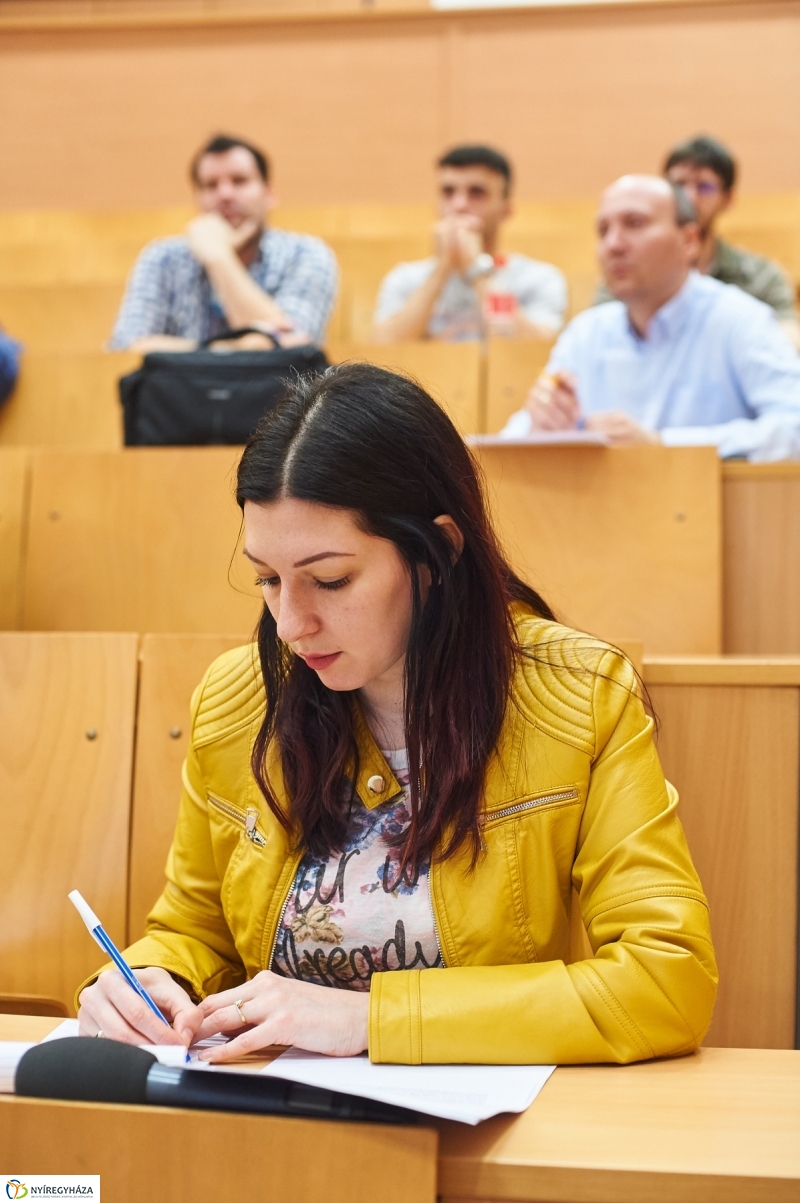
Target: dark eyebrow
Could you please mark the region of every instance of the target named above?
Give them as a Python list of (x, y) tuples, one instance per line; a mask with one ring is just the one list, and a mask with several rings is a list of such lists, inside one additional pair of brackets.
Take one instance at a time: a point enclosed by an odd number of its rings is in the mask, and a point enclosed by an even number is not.
[(293, 564), (293, 568), (299, 568), (329, 558), (344, 556), (352, 557), (355, 553), (343, 553), (332, 551), (326, 551), (306, 558)]
[[(350, 557), (356, 553), (347, 553), (331, 551), (326, 551), (306, 558), (293, 564), (293, 568), (300, 568), (325, 559), (329, 558), (345, 556)], [(250, 561), (258, 565), (266, 566), (263, 561), (259, 560), (244, 547), (243, 553)]]

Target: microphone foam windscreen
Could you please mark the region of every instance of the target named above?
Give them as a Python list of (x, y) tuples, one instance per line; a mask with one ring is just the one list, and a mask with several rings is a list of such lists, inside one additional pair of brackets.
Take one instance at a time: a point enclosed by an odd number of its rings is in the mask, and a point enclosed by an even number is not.
[(15, 1088), (17, 1094), (32, 1097), (101, 1102), (143, 1104), (145, 1100), (147, 1074), (157, 1060), (151, 1053), (131, 1045), (107, 1039), (76, 1037), (45, 1042), (30, 1049), (22, 1056), (16, 1071)]

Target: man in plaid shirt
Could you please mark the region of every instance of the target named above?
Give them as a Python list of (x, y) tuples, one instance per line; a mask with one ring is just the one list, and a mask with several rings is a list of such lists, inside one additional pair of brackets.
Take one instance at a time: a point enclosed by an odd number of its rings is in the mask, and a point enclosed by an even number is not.
[[(318, 238), (266, 227), (266, 215), (275, 204), (266, 157), (259, 149), (237, 138), (219, 134), (197, 153), (190, 168), (199, 214), (188, 226), (184, 236), (155, 240), (142, 251), (131, 273), (109, 347), (140, 352), (194, 350), (198, 343), (230, 329), (254, 326), (276, 335), (282, 345), (321, 344), (336, 296), (339, 272), (331, 249)], [(237, 345), (268, 345), (259, 335), (251, 335)]]

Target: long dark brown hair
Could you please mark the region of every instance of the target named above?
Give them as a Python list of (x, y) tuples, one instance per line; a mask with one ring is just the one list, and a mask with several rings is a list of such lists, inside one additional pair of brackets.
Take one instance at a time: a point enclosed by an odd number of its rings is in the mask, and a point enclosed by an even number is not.
[[(238, 469), (237, 502), (265, 503), (289, 497), (350, 510), (364, 531), (393, 542), (408, 568), (412, 594), (412, 620), (405, 662), (405, 736), (411, 775), (409, 789), (410, 823), (401, 840), (402, 863), (416, 866), (435, 854), (445, 859), (469, 840), (476, 856), (485, 769), (499, 738), (518, 652), (509, 604), (520, 601), (545, 618), (554, 617), (546, 602), (509, 568), (489, 519), (479, 476), (470, 453), (447, 415), (418, 384), (405, 377), (365, 363), (351, 363), (291, 385), (283, 402), (265, 418), (246, 446)], [(266, 606), (258, 627), (258, 645), (266, 695), (266, 712), (253, 750), (252, 769), (270, 808), (286, 830), (300, 829), (303, 842), (314, 854), (325, 855), (342, 847), (360, 761), (357, 742), (358, 703), (354, 694), (327, 689), (313, 670), (278, 638), (274, 619)], [(284, 812), (266, 771), (267, 747), (276, 739), (291, 811)], [(464, 535), (464, 549), (455, 560), (449, 538), (433, 519), (450, 514)], [(419, 580), (420, 565), (428, 569), (432, 583), (424, 605)]]

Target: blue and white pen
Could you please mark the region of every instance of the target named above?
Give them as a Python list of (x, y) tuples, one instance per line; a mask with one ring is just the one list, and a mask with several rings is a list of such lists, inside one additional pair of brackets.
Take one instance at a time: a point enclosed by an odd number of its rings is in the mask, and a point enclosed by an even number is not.
[(77, 890), (74, 890), (67, 895), (78, 911), (92, 937), (110, 958), (130, 986), (143, 1000), (160, 1020), (169, 1027), (171, 1026), (168, 1021), (127, 964), (121, 954), (103, 928), (100, 921)]

